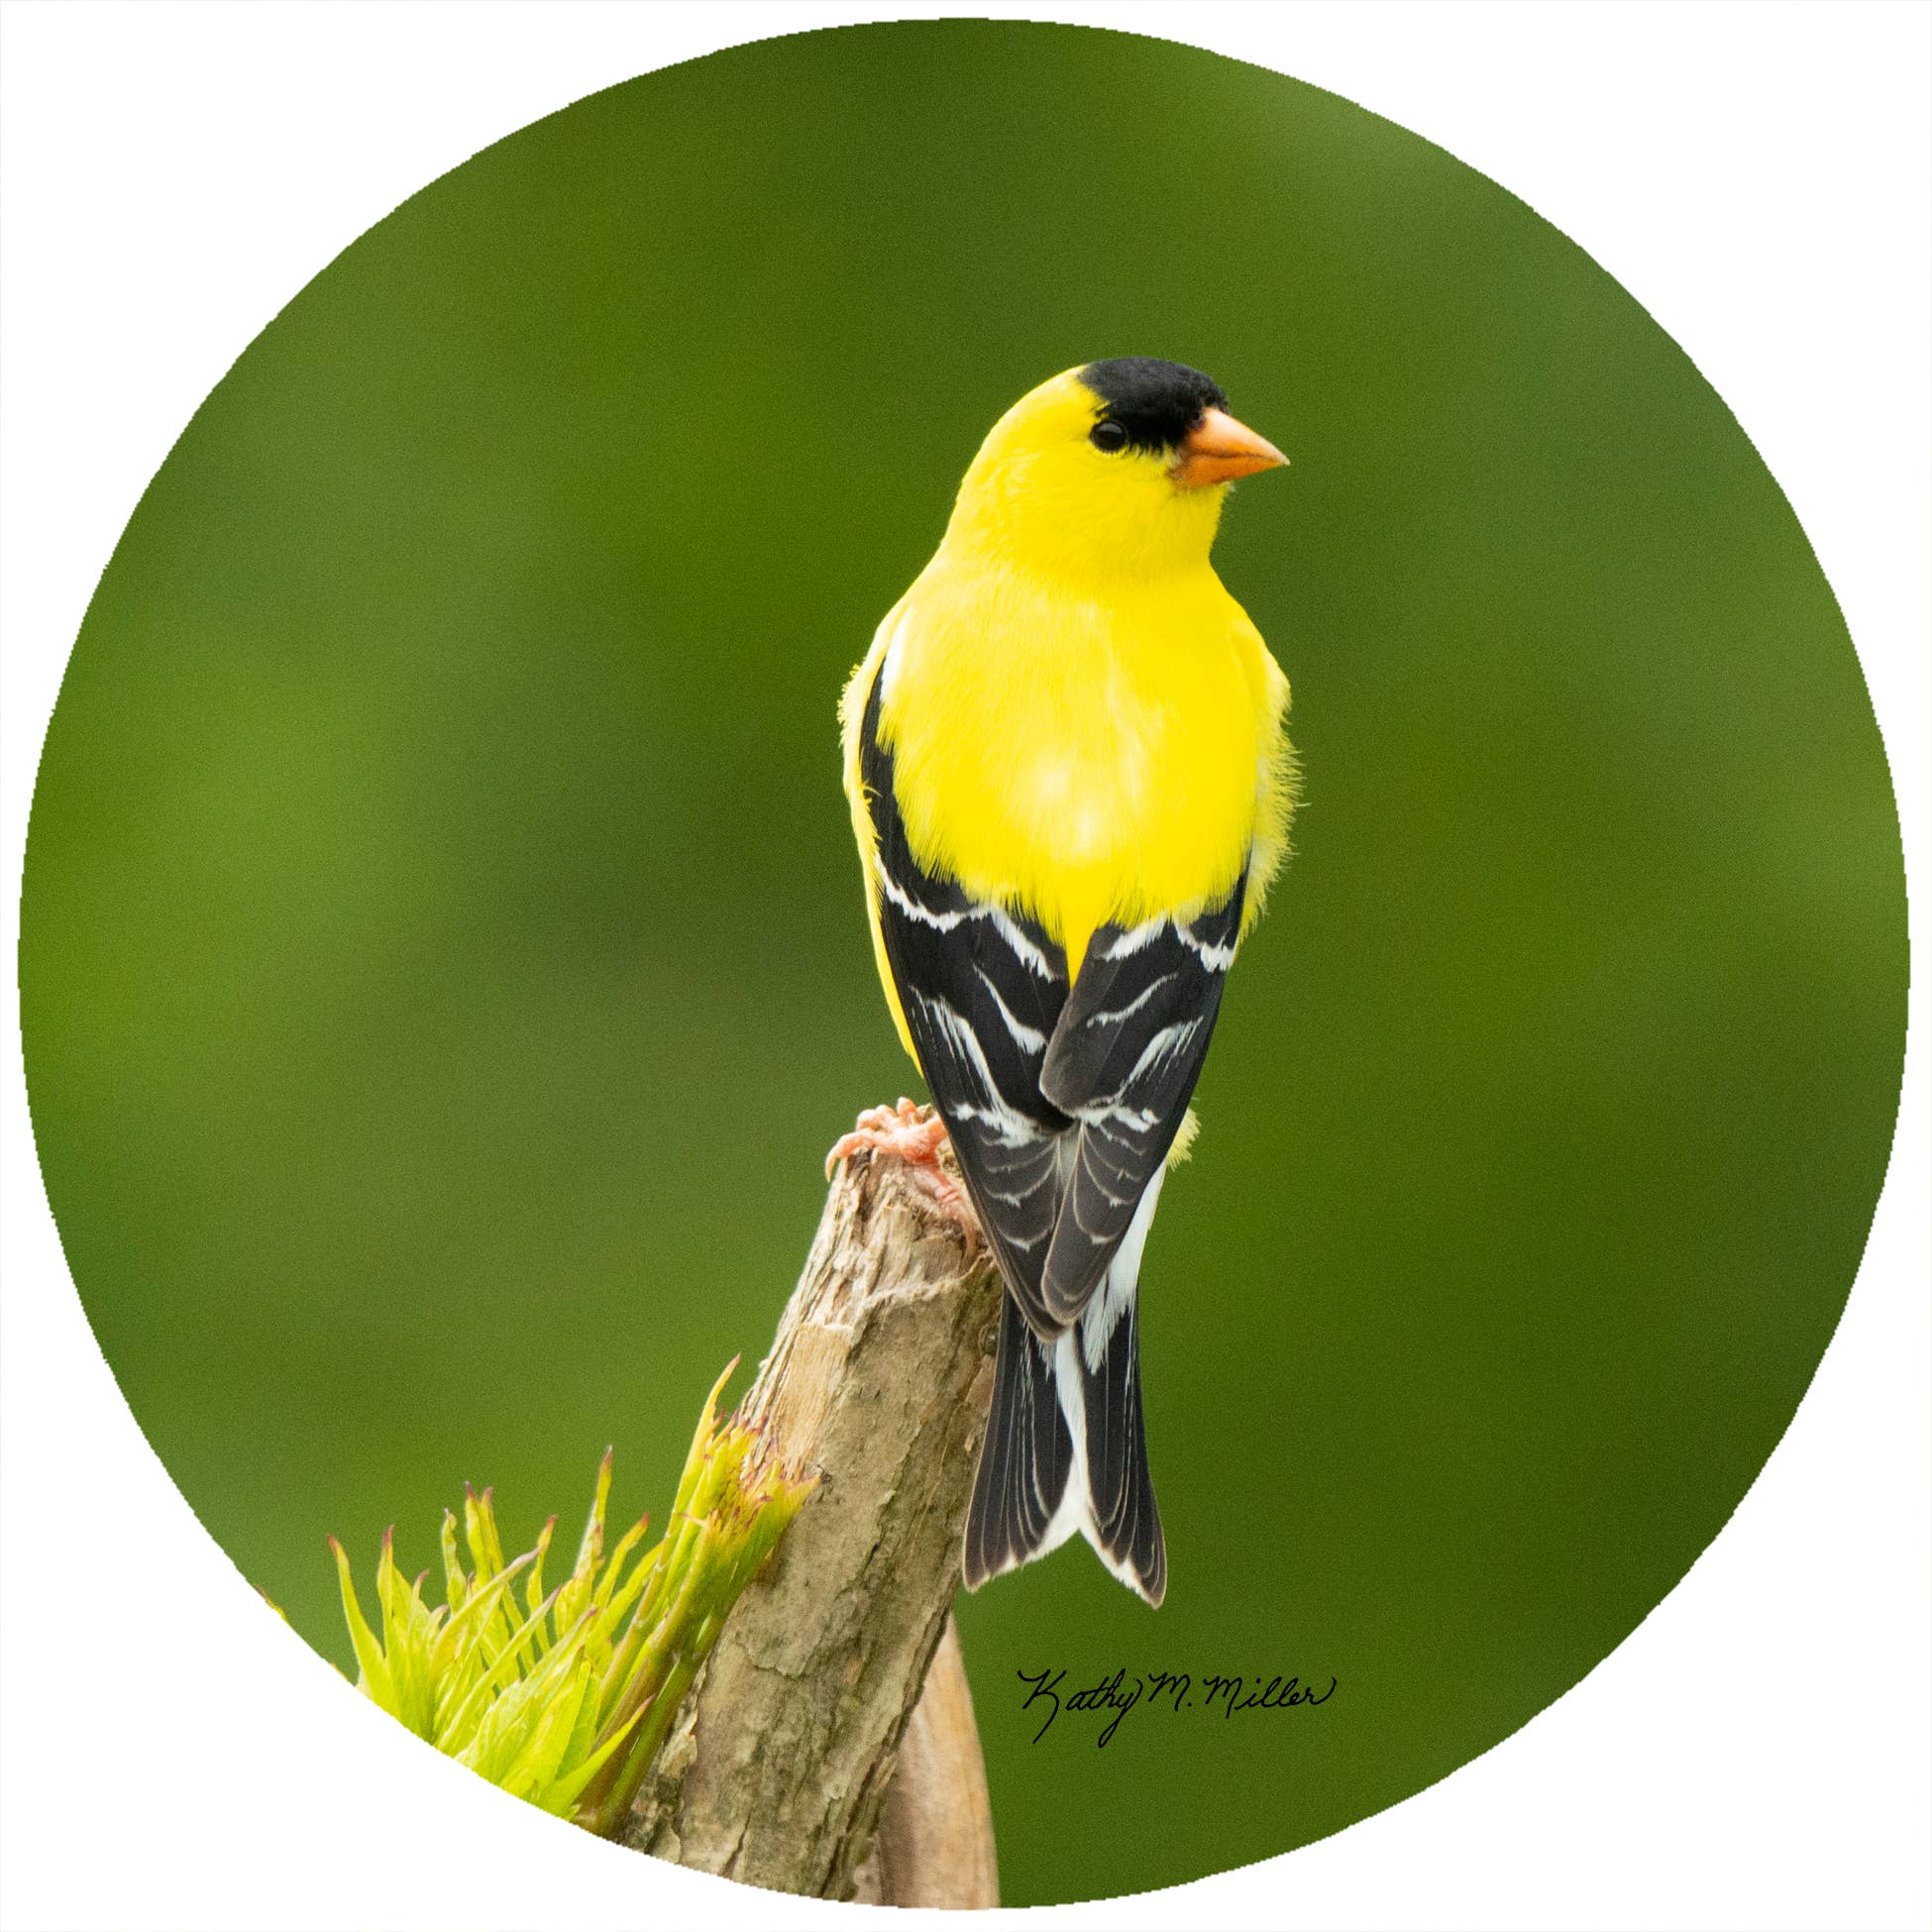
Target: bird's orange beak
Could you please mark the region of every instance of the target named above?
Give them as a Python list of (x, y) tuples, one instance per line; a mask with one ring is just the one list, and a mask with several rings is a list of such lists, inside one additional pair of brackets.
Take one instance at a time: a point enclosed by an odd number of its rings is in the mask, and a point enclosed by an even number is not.
[(1288, 464), (1288, 458), (1272, 444), (1221, 409), (1210, 407), (1180, 443), (1177, 459), (1168, 473), (1178, 485), (1192, 487), (1229, 482)]

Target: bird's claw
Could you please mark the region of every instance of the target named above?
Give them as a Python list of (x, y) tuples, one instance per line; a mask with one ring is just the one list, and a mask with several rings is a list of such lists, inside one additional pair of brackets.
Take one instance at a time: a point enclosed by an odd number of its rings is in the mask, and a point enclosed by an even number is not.
[(842, 1136), (827, 1154), (826, 1173), (828, 1181), (841, 1161), (856, 1153), (888, 1154), (904, 1162), (916, 1182), (939, 1210), (965, 1227), (973, 1224), (972, 1213), (957, 1183), (940, 1167), (939, 1154), (948, 1144), (946, 1126), (935, 1110), (902, 1097), (895, 1107), (874, 1107), (859, 1115), (854, 1129)]
[(894, 1107), (873, 1107), (859, 1114), (854, 1129), (841, 1137), (826, 1156), (826, 1176), (829, 1181), (838, 1163), (857, 1151), (888, 1152), (914, 1166), (934, 1167), (938, 1150), (946, 1141), (945, 1126), (935, 1110), (920, 1108), (903, 1096)]

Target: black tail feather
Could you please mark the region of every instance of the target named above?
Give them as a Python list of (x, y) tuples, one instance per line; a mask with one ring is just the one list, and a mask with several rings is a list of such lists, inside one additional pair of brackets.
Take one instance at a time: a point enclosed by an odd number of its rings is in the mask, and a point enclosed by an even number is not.
[(1137, 1298), (1130, 1297), (1117, 1321), (1098, 1369), (1089, 1368), (1084, 1345), (1080, 1350), (1088, 1486), (1094, 1536), (1118, 1571), (1155, 1607), (1163, 1600), (1166, 1581), (1164, 1539), (1148, 1466), (1138, 1361)]
[(1072, 1444), (1056, 1391), (1051, 1344), (1040, 1342), (1027, 1325), (1013, 1294), (1003, 1294), (1003, 1313), (988, 1430), (979, 1461), (965, 1535), (963, 1565), (966, 1587), (976, 1590), (988, 1577), (1024, 1562), (1037, 1553), (1065, 1491), (1073, 1460)]
[[(1005, 1298), (988, 1431), (977, 1471), (965, 1536), (963, 1569), (968, 1589), (1040, 1554), (1070, 1480), (1078, 1481), (1074, 1449), (1057, 1388), (1056, 1365), (1076, 1348), (1072, 1336), (1056, 1347), (1035, 1336), (1010, 1293)], [(1164, 1596), (1166, 1577), (1164, 1542), (1148, 1466), (1139, 1379), (1137, 1311), (1131, 1298), (1110, 1336), (1098, 1369), (1090, 1369), (1079, 1351), (1079, 1414), (1084, 1414), (1088, 1532), (1117, 1575), (1156, 1607)]]

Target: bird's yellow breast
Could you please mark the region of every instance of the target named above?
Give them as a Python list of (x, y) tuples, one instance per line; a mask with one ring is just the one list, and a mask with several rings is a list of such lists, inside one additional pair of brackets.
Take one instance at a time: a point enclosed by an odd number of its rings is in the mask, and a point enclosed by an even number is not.
[(1031, 913), (1065, 949), (1073, 975), (1097, 926), (1194, 911), (1227, 896), (1258, 844), (1264, 879), (1277, 857), (1286, 805), (1280, 721), (1287, 686), (1251, 624), (1207, 564), (1094, 585), (942, 551), (883, 626), (869, 662), (882, 679), (881, 736), (895, 758), (895, 792), (914, 855), (929, 868), (955, 876), (969, 894)]

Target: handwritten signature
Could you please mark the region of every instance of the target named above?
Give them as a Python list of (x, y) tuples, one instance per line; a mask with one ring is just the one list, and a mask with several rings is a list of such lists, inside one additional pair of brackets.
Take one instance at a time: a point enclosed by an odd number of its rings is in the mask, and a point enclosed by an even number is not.
[(1020, 1707), (1022, 1712), (1041, 1702), (1043, 1709), (1032, 1743), (1039, 1744), (1061, 1712), (1111, 1711), (1113, 1715), (1095, 1740), (1102, 1749), (1110, 1742), (1123, 1718), (1144, 1700), (1150, 1709), (1164, 1703), (1175, 1714), (1190, 1709), (1213, 1711), (1218, 1705), (1225, 1718), (1239, 1712), (1280, 1710), (1324, 1705), (1335, 1692), (1338, 1681), (1333, 1675), (1325, 1688), (1317, 1689), (1294, 1675), (1249, 1680), (1240, 1675), (1208, 1674), (1197, 1684), (1190, 1673), (1161, 1671), (1129, 1676), (1123, 1666), (1093, 1684), (1062, 1694), (1066, 1670), (1017, 1671), (1021, 1683), (1032, 1686)]

